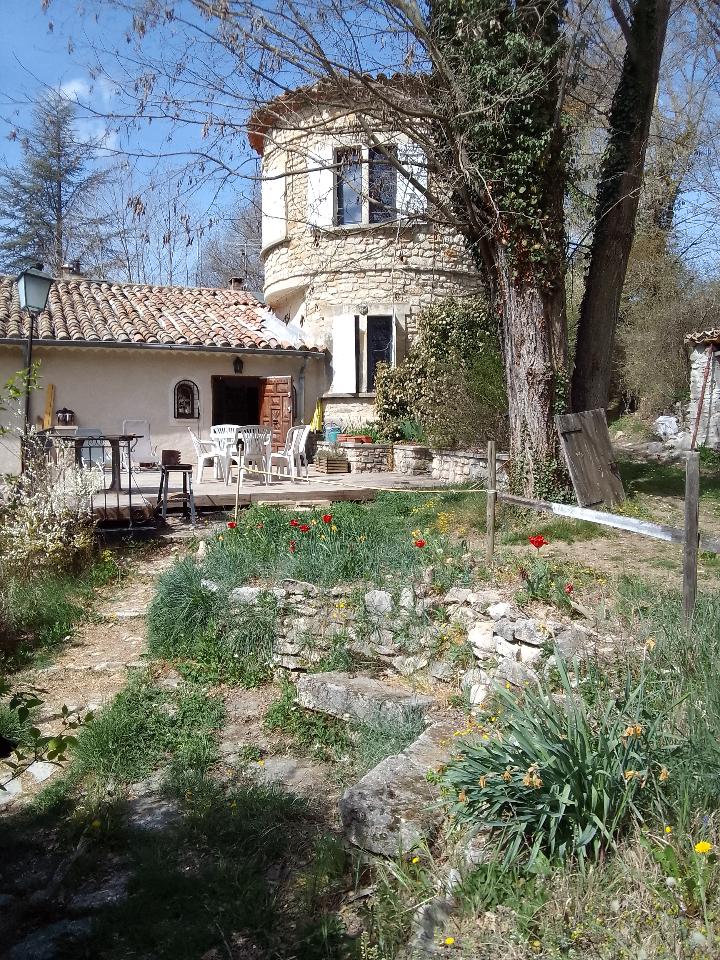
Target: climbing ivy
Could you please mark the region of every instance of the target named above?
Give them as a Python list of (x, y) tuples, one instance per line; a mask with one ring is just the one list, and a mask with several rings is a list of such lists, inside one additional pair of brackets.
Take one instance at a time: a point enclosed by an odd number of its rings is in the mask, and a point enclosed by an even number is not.
[(558, 208), (558, 189), (564, 181), (563, 129), (556, 121), (559, 79), (559, 60), (563, 51), (561, 28), (565, 0), (433, 0), (430, 16), (432, 34), (453, 77), (455, 95), (459, 102), (450, 121), (452, 132), (445, 149), (450, 150), (450, 141), (462, 143), (475, 206), (483, 212), (487, 230), (494, 241), (505, 248), (509, 265), (517, 281), (532, 277), (548, 286), (553, 284), (562, 258), (563, 230), (562, 210)]

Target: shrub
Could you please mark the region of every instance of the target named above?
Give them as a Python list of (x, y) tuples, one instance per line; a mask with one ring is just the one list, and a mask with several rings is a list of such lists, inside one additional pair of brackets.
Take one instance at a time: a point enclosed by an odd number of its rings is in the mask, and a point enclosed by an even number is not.
[(41, 573), (64, 573), (79, 569), (88, 560), (93, 548), (92, 495), (102, 487), (103, 479), (99, 470), (66, 465), (59, 467), (46, 456), (39, 440), (30, 448), (24, 473), (8, 479), (0, 504), (0, 571), (4, 578), (27, 577), (29, 570), (35, 576)]
[(475, 446), (489, 439), (505, 440), (507, 432), (507, 401), (497, 325), (484, 300), (480, 298), (468, 298), (461, 300), (450, 299), (420, 315), (419, 333), (405, 361), (394, 369), (379, 365), (376, 380), (376, 407), (381, 428), (389, 439), (400, 440), (417, 439), (417, 434), (408, 437), (408, 425), (415, 424), (437, 446)]
[(635, 822), (642, 821), (646, 811), (661, 795), (666, 773), (663, 761), (667, 755), (657, 746), (659, 718), (648, 724), (644, 717), (643, 686), (631, 687), (629, 680), (620, 700), (606, 699), (604, 707), (594, 714), (574, 692), (561, 661), (558, 668), (564, 695), (559, 699), (544, 691), (526, 691), (521, 699), (501, 688), (497, 693), (505, 712), (502, 737), (466, 744), (443, 778), (455, 797), (455, 811), (459, 819), (487, 827), (497, 835), (507, 866), (523, 854), (531, 865), (541, 854), (551, 859), (597, 859)]

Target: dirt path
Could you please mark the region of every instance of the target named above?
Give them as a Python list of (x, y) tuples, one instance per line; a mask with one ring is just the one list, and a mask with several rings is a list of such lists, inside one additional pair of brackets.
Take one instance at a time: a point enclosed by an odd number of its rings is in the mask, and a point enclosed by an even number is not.
[[(163, 545), (132, 562), (127, 576), (119, 583), (99, 589), (91, 612), (75, 633), (58, 651), (51, 665), (22, 672), (13, 679), (17, 688), (36, 687), (44, 701), (35, 725), (45, 734), (58, 730), (63, 706), (83, 712), (90, 710), (96, 711), (109, 702), (126, 684), (129, 669), (142, 666), (147, 639), (145, 617), (154, 592), (156, 579), (173, 561), (181, 548), (176, 545)], [(62, 768), (48, 763), (39, 763), (23, 774), (20, 781), (22, 790), (13, 806), (31, 797), (62, 772)]]

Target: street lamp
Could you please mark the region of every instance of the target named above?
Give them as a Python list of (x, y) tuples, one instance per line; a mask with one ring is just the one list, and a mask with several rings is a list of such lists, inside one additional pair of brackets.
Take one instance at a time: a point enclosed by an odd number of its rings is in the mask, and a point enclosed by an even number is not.
[(23, 453), (25, 455), (26, 439), (29, 428), (32, 357), (33, 349), (33, 329), (37, 316), (46, 308), (53, 277), (43, 272), (42, 263), (21, 272), (17, 279), (20, 308), (29, 312), (29, 320), (25, 356), (26, 379), (25, 386), (25, 412), (23, 434)]

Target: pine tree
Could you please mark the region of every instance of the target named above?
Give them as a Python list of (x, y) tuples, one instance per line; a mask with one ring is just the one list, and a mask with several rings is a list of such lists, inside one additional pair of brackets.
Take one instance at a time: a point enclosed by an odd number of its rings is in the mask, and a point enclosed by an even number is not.
[(35, 105), (31, 128), (16, 134), (21, 144), (23, 156), (18, 165), (0, 170), (0, 269), (14, 273), (32, 263), (41, 263), (56, 276), (64, 262), (80, 260), (86, 269), (92, 269), (105, 260), (112, 240), (109, 215), (98, 210), (97, 198), (110, 172), (93, 166), (99, 143), (80, 138), (75, 125), (75, 107), (57, 92), (49, 92), (40, 97)]

